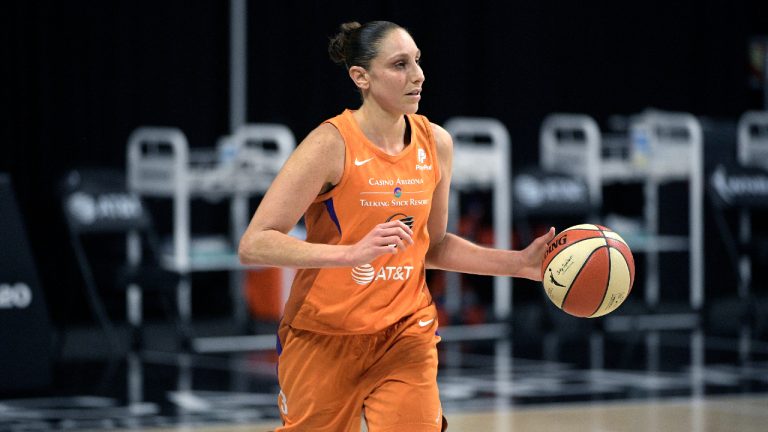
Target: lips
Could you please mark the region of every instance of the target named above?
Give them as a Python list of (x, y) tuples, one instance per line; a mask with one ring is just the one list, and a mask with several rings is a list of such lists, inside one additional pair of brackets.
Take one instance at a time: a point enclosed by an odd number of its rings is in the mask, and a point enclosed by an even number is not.
[(406, 94), (406, 95), (411, 96), (420, 96), (421, 90), (422, 89), (417, 89), (407, 93)]

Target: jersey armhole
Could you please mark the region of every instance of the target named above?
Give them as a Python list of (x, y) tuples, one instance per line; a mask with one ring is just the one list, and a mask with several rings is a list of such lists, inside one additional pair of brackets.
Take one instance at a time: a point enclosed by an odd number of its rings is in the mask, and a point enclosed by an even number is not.
[(435, 186), (439, 183), (442, 177), (441, 166), (440, 154), (437, 145), (436, 139), (434, 135), (433, 126), (431, 122), (425, 117), (421, 116), (422, 121), (426, 123), (426, 127), (428, 138), (432, 151), (435, 156), (437, 160), (435, 164)]

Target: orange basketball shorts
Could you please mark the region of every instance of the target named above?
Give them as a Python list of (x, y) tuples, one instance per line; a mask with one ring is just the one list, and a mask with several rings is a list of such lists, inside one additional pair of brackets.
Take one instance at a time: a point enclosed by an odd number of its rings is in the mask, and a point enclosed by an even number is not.
[(436, 332), (438, 325), (435, 305), (430, 305), (374, 335), (326, 335), (288, 327), (282, 328), (279, 333), (282, 350), (279, 358), (278, 375), (281, 390), (278, 396), (278, 405), (284, 426), (275, 431), (350, 432), (360, 431), (362, 413), (370, 432), (438, 432), (445, 429), (437, 384), (438, 359), (436, 346), (440, 339)]

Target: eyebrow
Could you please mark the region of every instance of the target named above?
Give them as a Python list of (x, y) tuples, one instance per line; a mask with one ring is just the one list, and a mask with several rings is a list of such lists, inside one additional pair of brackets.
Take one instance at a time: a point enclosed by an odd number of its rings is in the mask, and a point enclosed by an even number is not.
[[(397, 53), (392, 55), (389, 59), (390, 61), (395, 60), (401, 57), (409, 57), (409, 53), (407, 52), (399, 52)], [(417, 49), (415, 57), (420, 57), (421, 55), (421, 51)]]

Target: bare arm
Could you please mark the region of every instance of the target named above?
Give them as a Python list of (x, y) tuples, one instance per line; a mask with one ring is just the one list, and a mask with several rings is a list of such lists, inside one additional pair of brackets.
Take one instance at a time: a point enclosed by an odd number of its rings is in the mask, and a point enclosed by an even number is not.
[(308, 268), (353, 266), (367, 262), (384, 253), (395, 253), (413, 243), (411, 230), (401, 222), (397, 221), (378, 225), (356, 245), (331, 245), (311, 243), (294, 238), (287, 234), (295, 225), (315, 198), (339, 182), (343, 173), (345, 152), (343, 139), (331, 124), (323, 124), (309, 134), (287, 161), (261, 202), (240, 242), (238, 251), (241, 263), (248, 265), (264, 265)]
[(487, 275), (520, 277), (535, 280), (542, 280), (540, 267), (547, 244), (554, 236), (554, 227), (548, 233), (535, 239), (529, 246), (520, 251), (495, 249), (482, 247), (452, 234), (446, 233), (448, 214), (448, 200), (452, 166), (453, 144), (450, 135), (441, 126), (433, 125), (434, 133), (440, 158), (441, 180), (434, 193), (428, 228), (430, 236), (430, 248), (426, 257), (427, 268), (441, 269), (466, 273)]

